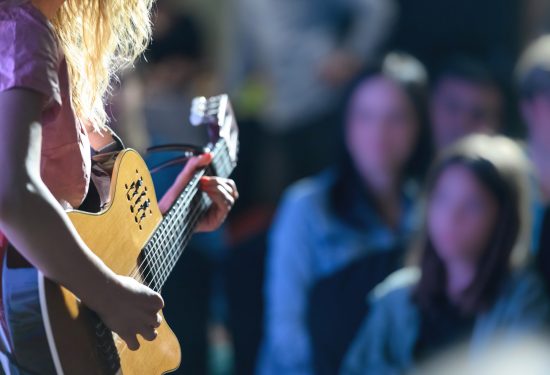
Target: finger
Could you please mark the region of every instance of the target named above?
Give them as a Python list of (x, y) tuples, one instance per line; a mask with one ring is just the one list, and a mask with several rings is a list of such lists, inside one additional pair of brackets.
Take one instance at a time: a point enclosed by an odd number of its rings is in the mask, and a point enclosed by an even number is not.
[(230, 179), (215, 177), (207, 176), (201, 177), (201, 186), (208, 187), (213, 187), (217, 185), (222, 185), (236, 200), (239, 196), (238, 190), (234, 180)]
[(233, 198), (235, 201), (236, 199), (238, 194), (236, 190), (236, 186), (235, 186), (231, 184), (230, 183), (231, 180), (223, 179), (221, 179), (220, 184)]
[(157, 313), (152, 321), (152, 324), (150, 325), (152, 328), (156, 328), (160, 327), (161, 324), (163, 319), (162, 320), (162, 315), (159, 313)]
[[(217, 190), (223, 195), (225, 201), (230, 204), (230, 208), (231, 207), (235, 204), (236, 198), (235, 200), (234, 192), (230, 186), (226, 184), (222, 184), (217, 186)], [(230, 189), (231, 191), (227, 190)]]
[(215, 205), (221, 208), (225, 209), (230, 208), (234, 205), (235, 201), (234, 197), (224, 188), (219, 185), (212, 187), (205, 187), (203, 190), (211, 199)]
[(198, 168), (202, 168), (208, 166), (212, 161), (212, 154), (210, 153), (206, 153), (195, 157), (193, 157), (189, 160), (187, 164), (189, 164), (196, 169)]
[(197, 232), (206, 232), (213, 231), (219, 228), (224, 221), (227, 215), (223, 211), (213, 206), (209, 208), (209, 209), (205, 215), (201, 220), (196, 228)]
[(222, 205), (221, 203), (214, 203), (208, 210), (206, 214), (201, 222), (203, 228), (208, 228), (208, 230), (214, 230), (220, 227), (226, 219), (231, 208), (226, 205)]
[(155, 329), (151, 327), (145, 327), (140, 331), (140, 335), (146, 340), (149, 341), (153, 341), (158, 335), (158, 331)]
[(156, 313), (164, 307), (164, 301), (161, 295), (148, 287), (144, 286), (146, 288), (144, 294), (147, 298), (142, 300), (142, 305), (146, 310), (151, 312)]
[(229, 194), (234, 198), (232, 199), (236, 199), (236, 192), (234, 188), (228, 183), (228, 180), (220, 178), (215, 178), (211, 177), (208, 179), (201, 179), (201, 190), (209, 189), (211, 191), (215, 190), (221, 187)]
[(202, 177), (201, 180), (201, 190), (208, 192), (218, 192), (233, 197), (234, 191), (233, 187), (227, 182), (228, 180), (220, 178), (214, 177)]
[(136, 336), (134, 335), (127, 335), (129, 336), (120, 337), (123, 339), (130, 350), (134, 351), (138, 350), (140, 346), (139, 341), (138, 341)]
[(154, 292), (150, 297), (150, 307), (154, 310), (152, 311), (156, 312), (164, 308), (164, 301), (162, 297), (159, 293)]
[(183, 169), (179, 174), (176, 180), (176, 183), (182, 183), (182, 182), (186, 184), (196, 172), (197, 170), (205, 167), (212, 162), (212, 155), (209, 153), (190, 158)]
[(239, 194), (237, 186), (234, 180), (230, 179), (226, 179), (227, 184), (232, 188), (233, 194), (232, 194), (236, 200), (237, 199), (238, 199), (240, 195)]

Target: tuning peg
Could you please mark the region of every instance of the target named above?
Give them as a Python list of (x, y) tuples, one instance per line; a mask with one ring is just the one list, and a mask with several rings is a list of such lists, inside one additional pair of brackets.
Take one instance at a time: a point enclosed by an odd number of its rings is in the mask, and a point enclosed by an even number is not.
[(192, 100), (189, 119), (190, 123), (194, 126), (198, 126), (204, 123), (204, 120), (208, 102), (206, 97), (202, 96), (201, 97), (197, 97)]

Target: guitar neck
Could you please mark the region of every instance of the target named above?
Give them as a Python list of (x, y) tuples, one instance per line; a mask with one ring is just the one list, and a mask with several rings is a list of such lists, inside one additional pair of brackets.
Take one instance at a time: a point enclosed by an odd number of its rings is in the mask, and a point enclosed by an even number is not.
[(212, 152), (214, 158), (210, 167), (197, 173), (176, 200), (165, 216), (163, 220), (145, 247), (142, 253), (142, 262), (145, 262), (144, 280), (153, 290), (160, 291), (181, 256), (196, 228), (198, 222), (212, 204), (208, 196), (199, 190), (199, 180), (206, 175), (215, 175), (221, 177), (229, 177), (235, 166), (230, 158), (226, 142), (220, 138)]

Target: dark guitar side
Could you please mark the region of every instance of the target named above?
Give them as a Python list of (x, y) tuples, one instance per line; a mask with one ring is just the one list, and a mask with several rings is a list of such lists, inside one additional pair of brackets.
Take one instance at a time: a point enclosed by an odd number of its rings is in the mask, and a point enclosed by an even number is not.
[[(123, 374), (164, 374), (177, 368), (180, 364), (181, 354), (179, 342), (164, 319), (158, 330), (158, 337), (151, 343), (140, 338), (141, 348), (137, 351), (130, 351), (122, 340), (115, 336), (101, 324), (93, 313), (80, 303), (72, 293), (56, 284), (40, 276), (40, 293), (42, 313), (50, 346), (58, 374), (72, 375)], [(79, 211), (68, 211), (69, 217), (85, 243), (115, 272), (122, 275), (131, 275), (137, 265), (141, 251), (146, 243), (162, 220), (162, 215), (158, 207), (151, 176), (145, 163), (136, 151), (126, 149), (118, 155), (112, 176), (110, 192), (111, 202), (108, 208), (99, 214), (92, 214)], [(138, 211), (139, 204), (150, 198), (150, 207)], [(109, 350), (108, 345), (114, 343), (117, 352)], [(132, 183), (137, 187), (131, 189)]]

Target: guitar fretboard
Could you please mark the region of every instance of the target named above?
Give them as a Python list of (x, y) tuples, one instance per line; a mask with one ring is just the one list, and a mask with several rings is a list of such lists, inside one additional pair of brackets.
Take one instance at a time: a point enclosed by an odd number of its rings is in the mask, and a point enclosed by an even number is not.
[(211, 201), (208, 196), (199, 190), (199, 180), (206, 175), (214, 175), (222, 177), (229, 177), (235, 166), (229, 156), (229, 152), (225, 139), (219, 139), (212, 152), (213, 156), (212, 166), (196, 174), (171, 207), (143, 250), (140, 268), (145, 283), (158, 292), (165, 283), (190, 240), (200, 219), (210, 207)]

